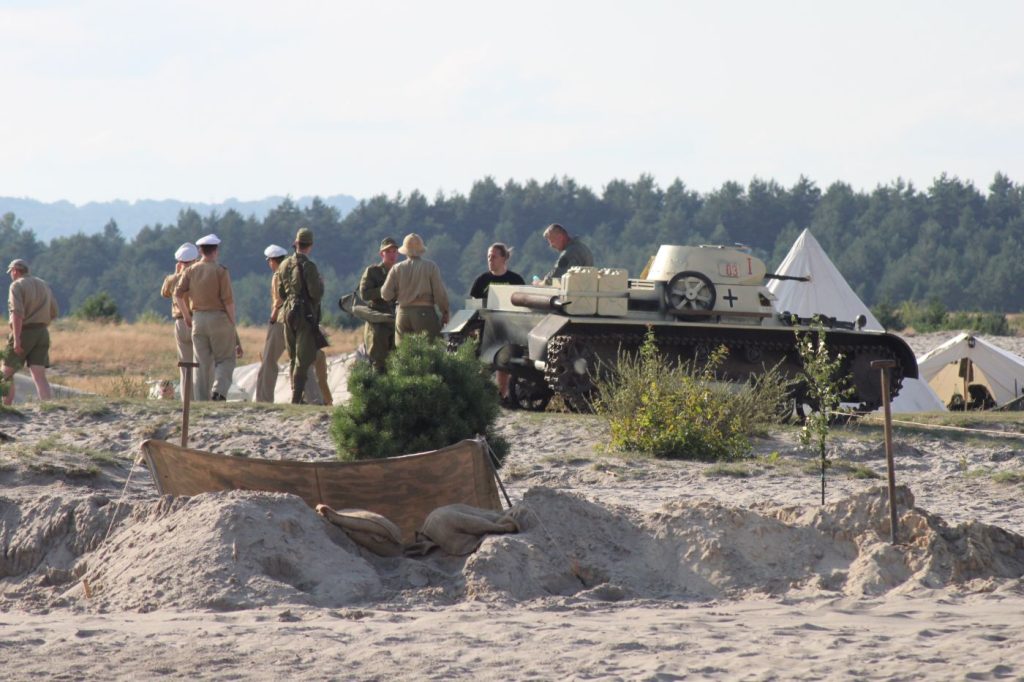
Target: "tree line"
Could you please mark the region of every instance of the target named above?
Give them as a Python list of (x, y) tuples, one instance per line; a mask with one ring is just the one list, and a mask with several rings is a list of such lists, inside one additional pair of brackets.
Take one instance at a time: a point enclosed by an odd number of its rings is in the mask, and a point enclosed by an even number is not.
[(663, 189), (646, 174), (635, 181), (612, 180), (598, 193), (567, 178), (499, 184), (490, 176), (474, 183), (468, 194), (438, 194), (431, 200), (418, 191), (363, 200), (345, 218), (318, 198), (304, 208), (287, 198), (262, 219), (229, 210), (203, 216), (191, 209), (180, 212), (175, 223), (149, 225), (127, 240), (112, 220), (102, 232), (58, 237), (44, 244), (11, 212), (0, 218), (0, 261), (26, 258), (35, 274), (50, 282), (63, 313), (75, 312), (91, 296), (104, 291), (116, 302), (119, 313), (129, 321), (143, 315), (169, 317), (170, 303), (158, 295), (163, 276), (173, 270), (173, 254), (178, 245), (212, 232), (223, 239), (220, 260), (231, 271), (240, 321), (261, 324), (269, 316), (269, 272), (261, 252), (271, 242), (288, 248), (298, 227), (310, 226), (316, 238), (313, 254), (327, 285), (324, 308), (329, 320), (342, 321), (335, 302), (340, 295), (354, 289), (365, 266), (377, 261), (377, 248), (382, 237), (417, 232), (427, 241), (428, 257), (439, 264), (453, 300), (463, 300), (474, 278), (485, 270), (487, 245), (499, 240), (515, 248), (509, 266), (527, 278), (548, 271), (555, 256), (540, 233), (547, 224), (558, 221), (589, 244), (599, 266), (624, 267), (635, 277), (661, 244), (746, 244), (773, 269), (779, 264), (800, 232), (808, 227), (857, 293), (869, 306), (938, 301), (948, 310), (1015, 312), (1024, 310), (1024, 189), (999, 173), (984, 193), (968, 182), (943, 174), (924, 191), (900, 179), (865, 193), (838, 181), (823, 190), (804, 176), (790, 187), (755, 178), (746, 185), (730, 181), (705, 194), (691, 189), (678, 179)]

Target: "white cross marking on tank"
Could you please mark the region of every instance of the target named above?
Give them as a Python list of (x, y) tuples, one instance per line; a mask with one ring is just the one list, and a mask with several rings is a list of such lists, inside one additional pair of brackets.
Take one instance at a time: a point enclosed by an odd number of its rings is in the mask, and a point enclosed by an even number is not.
[(734, 308), (734, 302), (739, 299), (732, 294), (731, 288), (729, 288), (727, 296), (723, 297), (725, 300), (729, 301), (730, 308)]

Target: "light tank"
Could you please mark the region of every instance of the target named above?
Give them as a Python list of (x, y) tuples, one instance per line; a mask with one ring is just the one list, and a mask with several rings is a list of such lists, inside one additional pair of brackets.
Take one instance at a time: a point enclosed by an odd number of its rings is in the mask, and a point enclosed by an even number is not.
[[(573, 268), (552, 285), (490, 285), (486, 301), (468, 299), (466, 308), (456, 313), (443, 331), (451, 349), (471, 338), (478, 339), (480, 360), (492, 368), (511, 371), (513, 396), (520, 409), (542, 410), (557, 393), (571, 410), (587, 410), (595, 390), (594, 378), (614, 367), (621, 353), (638, 350), (649, 327), (653, 330), (659, 350), (673, 361), (700, 360), (722, 345), (729, 351), (717, 374), (721, 380), (743, 381), (777, 366), (792, 382), (795, 404), (802, 404), (802, 366), (797, 349), (795, 332), (814, 331), (815, 320), (776, 310), (774, 297), (764, 284), (767, 279), (808, 279), (768, 274), (764, 262), (742, 247), (662, 245), (640, 278), (631, 280), (623, 269)], [(844, 356), (843, 371), (851, 374), (853, 394), (847, 399), (863, 410), (875, 409), (882, 403), (880, 370), (871, 368), (872, 360), (895, 360), (890, 382), (892, 398), (900, 391), (902, 379), (918, 377), (916, 358), (902, 338), (883, 332), (863, 329), (864, 319), (842, 321), (822, 315), (815, 318), (824, 327), (828, 348)]]

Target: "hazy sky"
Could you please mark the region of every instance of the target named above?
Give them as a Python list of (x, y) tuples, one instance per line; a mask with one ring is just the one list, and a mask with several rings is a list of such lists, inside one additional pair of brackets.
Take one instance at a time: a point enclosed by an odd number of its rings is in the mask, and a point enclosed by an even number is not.
[(987, 188), (997, 170), (1024, 184), (1024, 1), (837, 2), (624, 2), (397, 2), (184, 0), (180, 2), (0, 0), (0, 195), (74, 201), (167, 198), (196, 201), (342, 193), (363, 197), (419, 189), (425, 193), (468, 191), (473, 181), (490, 174), (499, 182), (567, 175), (599, 191), (610, 180), (652, 174), (663, 187), (677, 177), (699, 192), (756, 176), (790, 185), (803, 173), (823, 187), (838, 179), (864, 190), (903, 177), (925, 189), (941, 171)]

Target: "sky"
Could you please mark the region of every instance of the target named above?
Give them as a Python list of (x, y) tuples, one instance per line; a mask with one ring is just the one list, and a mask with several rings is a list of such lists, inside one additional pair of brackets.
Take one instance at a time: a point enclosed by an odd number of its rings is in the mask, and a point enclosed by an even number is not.
[(0, 195), (75, 202), (158, 199), (213, 202), (279, 195), (351, 195), (467, 193), (474, 181), (490, 176), (500, 183), (567, 176), (599, 192), (611, 180), (651, 175), (663, 188), (678, 178), (695, 191), (708, 192), (728, 181), (775, 180), (788, 188), (803, 175), (824, 188), (838, 180), (864, 191), (902, 178), (925, 190), (942, 172), (987, 188), (998, 171), (1024, 183), (1024, 3), (1015, 0), (807, 2), (719, 1), (372, 2), (281, 0), (89, 1), (0, 0)]

